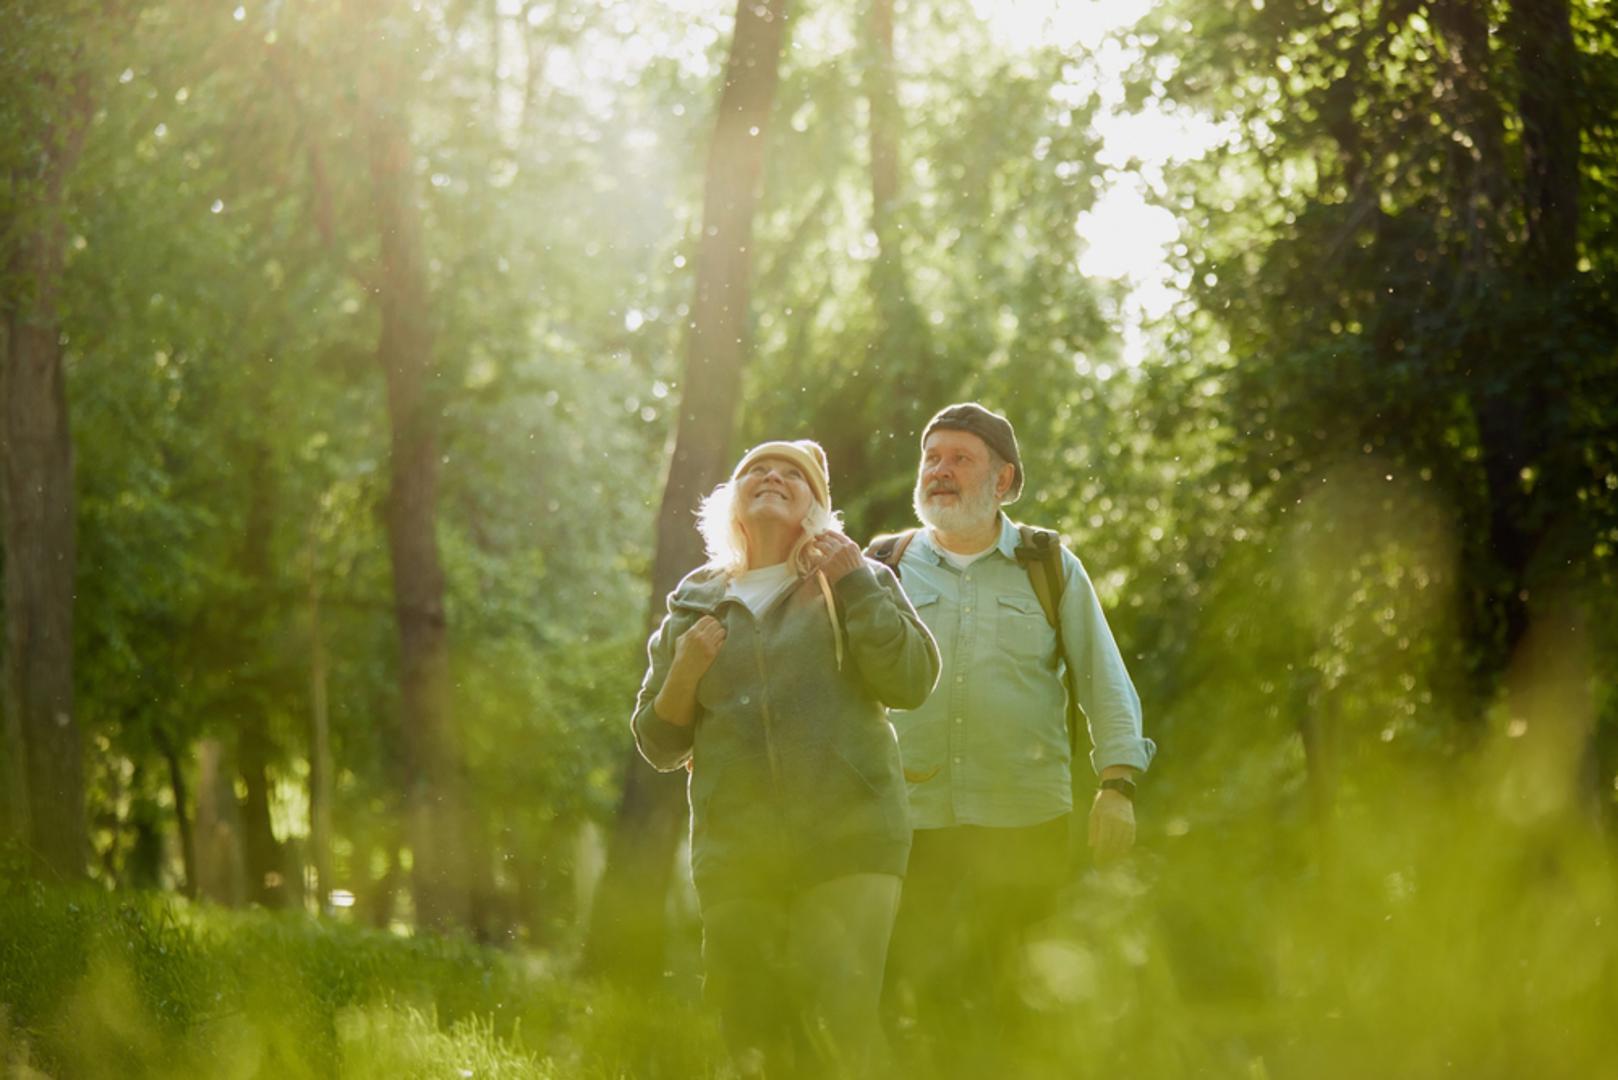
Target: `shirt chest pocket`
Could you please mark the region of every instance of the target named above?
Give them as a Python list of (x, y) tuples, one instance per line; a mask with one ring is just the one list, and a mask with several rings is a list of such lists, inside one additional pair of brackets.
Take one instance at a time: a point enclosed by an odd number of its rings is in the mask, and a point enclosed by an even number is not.
[(1036, 597), (1011, 594), (998, 596), (995, 607), (997, 624), (996, 639), (1000, 647), (1010, 654), (1027, 657), (1043, 657), (1054, 649), (1054, 634)]
[(904, 590), (907, 598), (917, 613), (925, 619), (929, 616), (937, 614), (941, 610), (940, 605), (941, 596), (937, 590), (922, 586), (905, 586)]

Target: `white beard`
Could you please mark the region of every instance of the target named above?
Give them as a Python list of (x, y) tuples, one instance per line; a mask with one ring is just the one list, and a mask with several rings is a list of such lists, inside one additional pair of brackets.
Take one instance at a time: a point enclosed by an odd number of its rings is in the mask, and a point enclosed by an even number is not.
[(994, 520), (999, 511), (1000, 505), (995, 493), (995, 479), (991, 474), (976, 491), (962, 489), (952, 505), (943, 505), (926, 495), (923, 480), (919, 476), (913, 492), (913, 507), (919, 520), (931, 528), (946, 533), (965, 533), (984, 527)]

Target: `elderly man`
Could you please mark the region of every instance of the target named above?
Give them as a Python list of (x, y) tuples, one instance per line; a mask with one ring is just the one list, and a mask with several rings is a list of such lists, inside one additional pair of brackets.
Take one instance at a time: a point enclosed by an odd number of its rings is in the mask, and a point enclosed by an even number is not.
[(1000, 510), (1020, 495), (1025, 480), (1014, 430), (1008, 420), (972, 402), (941, 410), (925, 427), (913, 507), (924, 528), (876, 540), (867, 553), (897, 569), (904, 590), (941, 649), (942, 669), (937, 689), (921, 708), (894, 713), (915, 832), (892, 958), (895, 976), (916, 995), (922, 1018), (945, 1023), (938, 1011), (992, 1010), (1008, 1004), (1022, 934), (1049, 906), (1068, 866), (1075, 722), (1079, 709), (1087, 720), (1098, 787), (1089, 811), (1088, 840), (1098, 862), (1117, 858), (1134, 844), (1134, 786), (1156, 749), (1142, 734), (1140, 703), (1089, 578), (1079, 560), (1050, 532), (1017, 525)]

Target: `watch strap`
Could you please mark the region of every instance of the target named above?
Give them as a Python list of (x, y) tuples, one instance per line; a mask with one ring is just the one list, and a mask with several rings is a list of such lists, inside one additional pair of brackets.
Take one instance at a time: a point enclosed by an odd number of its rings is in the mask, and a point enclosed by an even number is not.
[(1125, 777), (1113, 777), (1100, 781), (1099, 789), (1116, 791), (1133, 801), (1136, 793), (1136, 785), (1133, 780)]

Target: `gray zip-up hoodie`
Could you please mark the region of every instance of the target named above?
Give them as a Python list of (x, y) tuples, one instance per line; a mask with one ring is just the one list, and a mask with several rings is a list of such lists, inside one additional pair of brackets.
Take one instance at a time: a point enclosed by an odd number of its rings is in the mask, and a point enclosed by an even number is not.
[[(887, 566), (869, 560), (835, 584), (836, 619), (829, 613), (817, 574), (798, 580), (758, 618), (727, 592), (723, 572), (704, 566), (686, 577), (668, 598), (668, 613), (648, 644), (649, 666), (638, 695), (632, 725), (641, 754), (658, 770), (671, 771), (689, 763), (693, 874), (703, 905), (763, 891), (792, 890), (852, 872), (904, 874), (908, 858), (910, 826), (897, 740), (885, 708), (915, 709), (927, 698), (939, 674), (938, 649)], [(672, 661), (677, 639), (705, 614), (723, 622), (727, 638), (698, 687), (696, 720), (688, 727), (673, 726), (657, 715), (653, 706)], [(845, 648), (839, 649), (836, 626), (841, 625)]]

